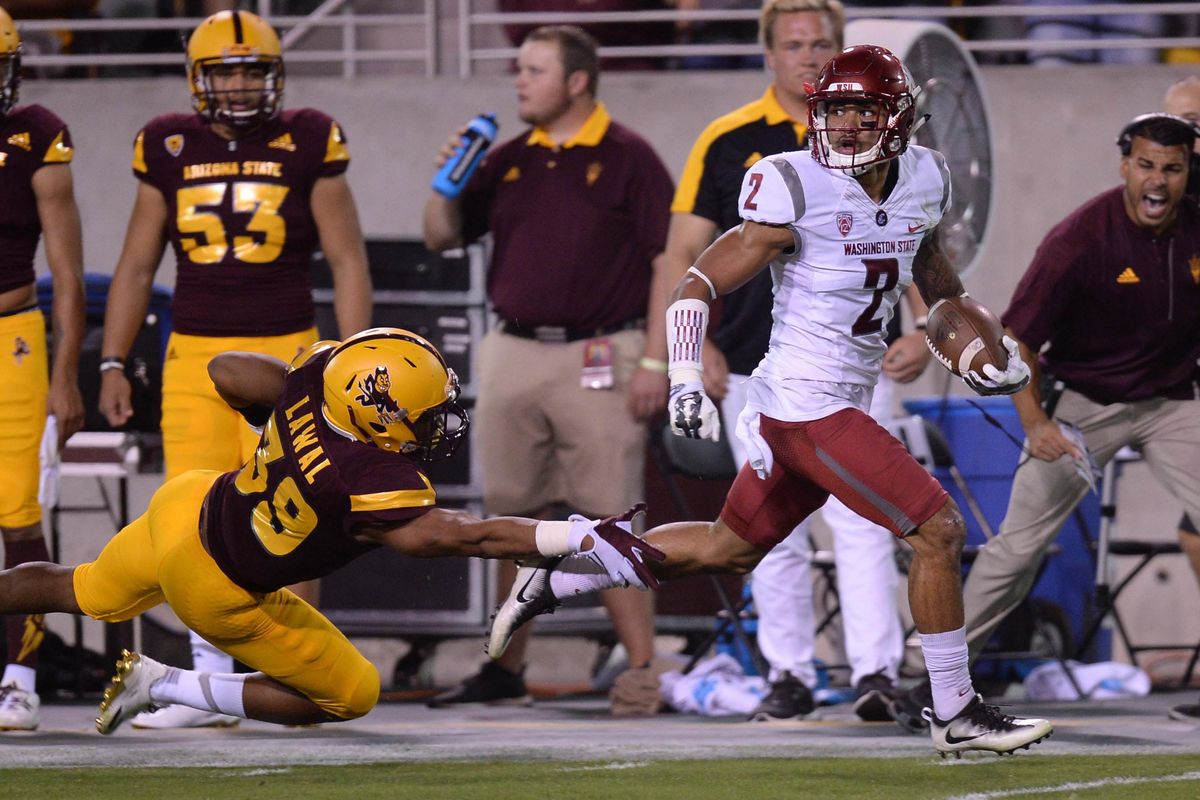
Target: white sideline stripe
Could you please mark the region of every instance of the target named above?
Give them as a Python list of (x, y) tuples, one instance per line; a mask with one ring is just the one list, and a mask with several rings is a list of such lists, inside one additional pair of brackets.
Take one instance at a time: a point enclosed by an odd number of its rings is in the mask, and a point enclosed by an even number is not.
[(559, 769), (560, 772), (579, 772), (609, 770), (620, 770), (647, 767), (650, 762), (644, 761), (637, 761), (635, 762), (611, 762), (606, 764), (578, 767), (568, 767)]
[(1084, 782), (1073, 782), (1044, 787), (1034, 787), (959, 795), (946, 799), (949, 800), (990, 800), (997, 798), (1017, 797), (1027, 795), (1048, 794), (1067, 791), (1151, 783), (1162, 783), (1200, 780), (1200, 770), (1173, 775), (1137, 777), (1116, 777)]

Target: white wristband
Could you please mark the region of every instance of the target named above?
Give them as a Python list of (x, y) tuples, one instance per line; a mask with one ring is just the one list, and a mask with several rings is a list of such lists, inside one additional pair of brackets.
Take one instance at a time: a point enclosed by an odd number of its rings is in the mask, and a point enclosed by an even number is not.
[(535, 541), (538, 552), (542, 555), (549, 557), (570, 555), (577, 552), (577, 547), (573, 548), (570, 541), (572, 523), (568, 521), (539, 521), (535, 529)]

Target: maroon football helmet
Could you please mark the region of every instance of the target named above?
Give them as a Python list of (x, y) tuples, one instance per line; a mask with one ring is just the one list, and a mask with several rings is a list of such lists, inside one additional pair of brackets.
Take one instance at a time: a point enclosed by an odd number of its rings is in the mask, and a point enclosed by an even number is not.
[[(856, 45), (845, 49), (825, 64), (815, 83), (807, 84), (809, 119), (809, 135), (813, 158), (827, 168), (843, 170), (852, 175), (862, 174), (870, 165), (896, 157), (906, 150), (916, 118), (915, 96), (919, 91), (900, 59), (887, 49), (873, 45)], [(879, 106), (879, 121), (873, 125), (850, 128), (828, 126), (827, 119), (830, 104), (850, 100), (868, 101)], [(863, 130), (882, 130), (879, 140), (864, 152), (851, 154), (839, 152), (831, 142), (830, 135)]]

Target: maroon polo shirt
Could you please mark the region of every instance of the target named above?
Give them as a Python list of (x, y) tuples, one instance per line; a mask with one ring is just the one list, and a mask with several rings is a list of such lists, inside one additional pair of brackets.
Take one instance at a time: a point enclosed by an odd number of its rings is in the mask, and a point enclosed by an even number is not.
[(134, 175), (162, 192), (168, 208), (168, 235), (178, 262), (173, 307), (174, 329), (182, 334), (206, 336), (278, 336), (304, 330), (313, 325), (314, 313), (310, 279), (311, 259), (320, 237), (311, 210), (312, 188), (319, 178), (344, 174), (350, 160), (343, 133), (334, 120), (313, 108), (285, 111), (253, 132), (232, 142), (217, 135), (199, 114), (167, 114), (153, 119), (135, 138), (133, 165)]
[(45, 165), (71, 162), (73, 151), (70, 136), (64, 122), (48, 109), (36, 104), (16, 108), (6, 117), (0, 119), (0, 293), (33, 283), (35, 279), (34, 258), (42, 229), (32, 182), (34, 173)]
[(1134, 224), (1124, 209), (1121, 186), (1094, 197), (1053, 228), (1042, 242), (1001, 320), (1034, 352), (1049, 342), (1040, 359), (1042, 367), (1073, 389), (1102, 404), (1159, 397), (1181, 399), (1194, 397), (1200, 346), (1200, 215), (1194, 202), (1186, 199), (1173, 226), (1159, 235)]
[(529, 130), (491, 151), (463, 193), (464, 232), (468, 242), (491, 230), (495, 249), (488, 278), (489, 297), (499, 317), (522, 326), (561, 326), (583, 329), (607, 327), (645, 316), (654, 258), (664, 250), (674, 183), (648, 142), (610, 119), (600, 103), (578, 135), (560, 147), (547, 146), (544, 132)]

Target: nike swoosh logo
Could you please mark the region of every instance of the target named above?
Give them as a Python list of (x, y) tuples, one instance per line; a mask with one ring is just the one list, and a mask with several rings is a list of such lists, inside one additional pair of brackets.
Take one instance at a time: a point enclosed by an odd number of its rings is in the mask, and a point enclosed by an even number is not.
[(526, 603), (531, 601), (531, 598), (525, 597), (525, 592), (538, 576), (536, 572), (535, 572), (518, 591), (516, 599), (518, 603)]
[(909, 234), (917, 232), (921, 230), (925, 227), (925, 223), (920, 223), (916, 225), (908, 225), (907, 227)]
[(964, 737), (955, 737), (947, 732), (945, 738), (946, 744), (956, 744), (968, 742), (982, 737), (985, 734), (980, 734)]

